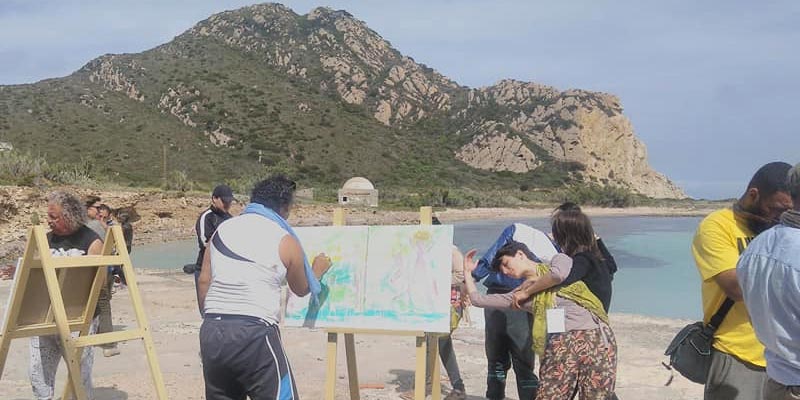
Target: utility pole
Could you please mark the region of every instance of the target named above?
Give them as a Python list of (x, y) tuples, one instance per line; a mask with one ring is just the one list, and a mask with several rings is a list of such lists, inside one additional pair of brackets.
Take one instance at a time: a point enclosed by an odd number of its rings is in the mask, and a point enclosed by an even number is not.
[(167, 190), (167, 147), (165, 143), (162, 147), (163, 149), (162, 165), (163, 177), (163, 181), (162, 185), (163, 189)]

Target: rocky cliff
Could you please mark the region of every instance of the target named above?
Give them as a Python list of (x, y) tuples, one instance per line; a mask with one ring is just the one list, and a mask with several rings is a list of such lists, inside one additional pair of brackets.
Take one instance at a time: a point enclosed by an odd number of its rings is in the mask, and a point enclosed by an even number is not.
[[(400, 182), (398, 170), (452, 169), (454, 174), (467, 173), (449, 163), (461, 163), (485, 174), (504, 171), (518, 174), (518, 181), (530, 180), (536, 170), (558, 162), (571, 166), (563, 182), (583, 182), (625, 187), (651, 197), (685, 198), (682, 190), (648, 165), (646, 150), (623, 113), (620, 101), (614, 95), (578, 90), (563, 91), (534, 83), (506, 80), (485, 88), (467, 88), (402, 54), (360, 20), (345, 12), (320, 7), (302, 16), (279, 4), (261, 4), (213, 15), (165, 45), (137, 55), (106, 55), (92, 61), (72, 76), (38, 91), (67, 91), (66, 98), (98, 113), (129, 130), (135, 124), (139, 136), (146, 137), (153, 122), (133, 124), (130, 120), (143, 113), (156, 113), (160, 130), (149, 135), (183, 150), (238, 156), (267, 165), (286, 164), (319, 181), (332, 180), (367, 169), (385, 175), (387, 182)], [(444, 158), (437, 154), (408, 160), (402, 148), (412, 141), (421, 149), (436, 146), (447, 151)], [(319, 145), (349, 156), (333, 161)], [(346, 141), (343, 131), (352, 130), (359, 125), (359, 136)], [(22, 105), (6, 102), (11, 114), (24, 111)], [(1, 121), (11, 137), (22, 132)], [(171, 126), (172, 136), (164, 137), (163, 126)], [(89, 125), (109, 126), (106, 121)], [(359, 158), (351, 151), (360, 147)], [(5, 90), (13, 96), (20, 91)], [(385, 171), (374, 164), (386, 165)]]

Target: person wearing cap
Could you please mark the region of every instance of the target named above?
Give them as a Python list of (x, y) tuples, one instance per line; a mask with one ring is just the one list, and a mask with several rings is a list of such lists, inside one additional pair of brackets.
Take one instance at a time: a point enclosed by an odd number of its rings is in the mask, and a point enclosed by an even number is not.
[(202, 267), (202, 263), (206, 248), (210, 239), (220, 224), (233, 216), (229, 212), (234, 197), (231, 188), (223, 183), (215, 187), (212, 193), (212, 199), (210, 207), (202, 212), (196, 221), (195, 228), (199, 249), (193, 273), (195, 278), (196, 290), (198, 278)]

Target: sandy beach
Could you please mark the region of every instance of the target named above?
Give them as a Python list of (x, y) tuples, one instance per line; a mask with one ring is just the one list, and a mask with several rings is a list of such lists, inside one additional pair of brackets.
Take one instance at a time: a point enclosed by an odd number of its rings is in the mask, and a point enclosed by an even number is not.
[[(139, 269), (138, 274), (141, 288), (170, 399), (202, 399), (204, 390), (199, 354), (198, 333), (200, 324), (191, 277), (179, 272)], [(676, 375), (670, 386), (665, 386), (671, 375), (660, 363), (665, 360), (663, 350), (676, 332), (689, 321), (673, 320), (612, 313), (611, 319), (619, 347), (618, 394), (621, 399), (697, 399), (702, 397), (702, 387)], [(96, 194), (113, 207), (135, 207), (139, 219), (134, 225), (136, 245), (194, 238), (194, 223), (197, 215), (210, 204), (207, 196), (135, 191), (101, 191), (82, 188), (70, 188), (80, 195)], [(362, 335), (356, 337), (360, 384), (371, 387), (361, 390), (361, 399), (398, 399), (401, 392), (413, 389), (414, 341), (412, 337)], [(97, 399), (152, 399), (154, 395), (141, 342), (121, 343), (122, 355), (106, 359), (97, 351), (94, 372)], [(281, 332), (303, 399), (322, 399), (325, 376), (325, 332), (320, 329), (286, 328)], [(7, 262), (22, 251), (31, 217), (35, 212), (44, 217), (46, 192), (33, 188), (0, 186), (0, 195), (5, 196), (4, 214), (0, 217), (0, 260)], [(486, 364), (483, 345), (482, 310), (472, 309), (472, 326), (465, 324), (454, 333), (454, 345), (470, 399), (481, 399), (485, 391)], [(13, 342), (6, 365), (0, 392), (0, 399), (27, 399), (32, 397), (28, 376), (28, 340), (18, 339)], [(474, 219), (503, 219), (548, 217), (552, 209), (547, 207), (538, 209), (520, 208), (443, 209), (435, 211), (443, 222)], [(419, 212), (358, 208), (349, 208), (347, 214), (347, 224), (418, 224)], [(586, 212), (592, 216), (627, 215), (673, 216), (704, 215), (711, 210), (642, 207), (621, 209), (607, 209), (587, 207)], [(335, 205), (299, 203), (289, 221), (296, 226), (329, 225)], [(127, 290), (116, 293), (112, 304), (115, 326), (121, 328), (134, 323)], [(340, 344), (337, 383), (337, 398), (349, 398), (344, 357), (344, 346)], [(5, 307), (11, 281), (0, 281), (0, 306)], [(513, 372), (509, 379), (508, 399), (517, 399)], [(62, 386), (66, 375), (62, 364), (58, 382)], [(443, 385), (445, 393), (450, 389), (445, 375)]]
[[(199, 319), (191, 277), (181, 273), (151, 270), (138, 270), (137, 275), (170, 399), (203, 399), (204, 390), (198, 343)], [(659, 400), (698, 399), (702, 397), (702, 387), (676, 375), (670, 386), (664, 386), (671, 374), (660, 364), (666, 358), (661, 354), (671, 338), (687, 321), (652, 318), (622, 314), (612, 314), (611, 320), (619, 348), (617, 391), (620, 399), (647, 399)], [(399, 399), (400, 393), (413, 389), (414, 359), (414, 339), (410, 337), (356, 335), (359, 382), (370, 387), (361, 390), (361, 398), (367, 400)], [(137, 341), (120, 344), (120, 356), (104, 358), (99, 350), (95, 355), (94, 374), (97, 400), (152, 399), (154, 394), (142, 344)], [(290, 359), (302, 399), (322, 399), (325, 376), (326, 335), (322, 329), (285, 328), (281, 332)], [(472, 309), (473, 326), (463, 326), (454, 333), (454, 344), (462, 374), (470, 399), (482, 399), (485, 391), (485, 361), (480, 310)], [(32, 395), (27, 375), (29, 351), (27, 339), (15, 339), (12, 344), (0, 389), (0, 399), (29, 399)], [(116, 293), (112, 302), (114, 324), (119, 330), (134, 323), (128, 292), (121, 290)], [(339, 351), (337, 385), (337, 399), (349, 399), (343, 347), (340, 343)], [(11, 281), (0, 281), (0, 299), (7, 299)], [(517, 399), (512, 373), (507, 394), (508, 399)], [(60, 389), (66, 378), (65, 369), (62, 363), (57, 382)], [(442, 380), (444, 393), (450, 389), (445, 375)]]

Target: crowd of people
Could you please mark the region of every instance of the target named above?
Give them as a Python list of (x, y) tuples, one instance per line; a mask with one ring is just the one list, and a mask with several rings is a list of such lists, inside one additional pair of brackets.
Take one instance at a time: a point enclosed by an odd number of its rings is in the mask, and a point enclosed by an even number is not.
[[(485, 309), (486, 399), (504, 400), (509, 369), (515, 370), (517, 394), (520, 400), (588, 399), (616, 399), (617, 346), (608, 315), (611, 308), (616, 261), (579, 205), (565, 202), (551, 213), (549, 234), (522, 223), (511, 224), (477, 259), (477, 248), (463, 254), (455, 245), (452, 252), (451, 332), (457, 328), (464, 309), (470, 305)], [(800, 400), (800, 233), (800, 167), (776, 161), (763, 166), (752, 176), (743, 195), (730, 207), (713, 212), (700, 222), (690, 248), (700, 276), (704, 319), (708, 322), (722, 307), (727, 311), (715, 334), (704, 398), (708, 400)], [(229, 214), (234, 192), (226, 185), (218, 185), (212, 192), (210, 207), (202, 212), (195, 225), (198, 241), (198, 261), (185, 272), (194, 274), (198, 307), (202, 318), (199, 341), (207, 399), (298, 399), (297, 385), (280, 336), (281, 290), (284, 283), (297, 296), (310, 295), (312, 307), (324, 298), (320, 279), (332, 265), (329, 256), (319, 253), (309, 260), (287, 219), (294, 204), (295, 183), (283, 175), (274, 175), (256, 184), (241, 215)], [(80, 200), (71, 193), (57, 191), (48, 196), (48, 241), (54, 256), (99, 254), (108, 224), (122, 224), (129, 252), (133, 233), (125, 213), (114, 213), (95, 196)], [(63, 350), (56, 336), (31, 337), (30, 379), (37, 399), (52, 399), (56, 369)], [(439, 339), (439, 355), (452, 384), (447, 400), (468, 398), (450, 334)], [(112, 331), (110, 302), (114, 277), (112, 272), (99, 300), (90, 333)], [(92, 347), (86, 347), (81, 360), (84, 386), (91, 392)], [(120, 352), (114, 345), (102, 349), (107, 357)], [(13, 269), (4, 269), (3, 276), (13, 276)], [(539, 374), (533, 369), (538, 356)]]

